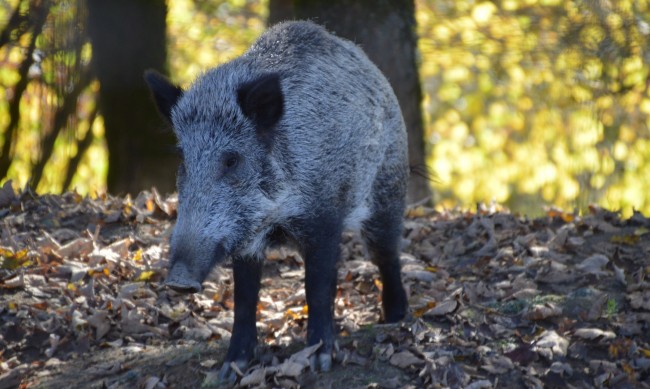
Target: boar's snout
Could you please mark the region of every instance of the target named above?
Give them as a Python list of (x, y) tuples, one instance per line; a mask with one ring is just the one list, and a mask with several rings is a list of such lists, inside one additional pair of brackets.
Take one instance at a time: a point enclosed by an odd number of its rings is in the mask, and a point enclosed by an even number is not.
[(167, 281), (165, 284), (166, 285), (175, 291), (181, 293), (196, 293), (200, 292), (202, 288), (200, 284), (196, 283), (189, 285), (180, 285), (182, 284)]
[(170, 269), (164, 284), (177, 292), (188, 293), (196, 293), (202, 291), (202, 283), (214, 266), (225, 258), (225, 250), (222, 244), (217, 244), (216, 248), (209, 253), (197, 252), (196, 248), (185, 245), (180, 245), (173, 251)]
[(193, 279), (186, 265), (182, 263), (176, 263), (171, 268), (165, 281), (165, 285), (178, 292), (187, 293), (196, 293), (202, 291), (202, 284), (198, 281)]

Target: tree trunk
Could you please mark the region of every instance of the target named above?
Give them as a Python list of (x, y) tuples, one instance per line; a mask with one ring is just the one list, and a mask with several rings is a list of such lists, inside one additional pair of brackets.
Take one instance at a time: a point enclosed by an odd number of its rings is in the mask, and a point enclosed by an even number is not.
[[(16, 140), (16, 136), (20, 119), (20, 105), (22, 97), (30, 81), (28, 73), (30, 68), (35, 63), (34, 53), (36, 49), (37, 41), (45, 25), (50, 5), (49, 1), (31, 3), (29, 8), (30, 16), (23, 24), (18, 15), (18, 22), (12, 14), (11, 20), (12, 26), (8, 26), (2, 33), (2, 36), (11, 37), (12, 33), (18, 33), (22, 31), (32, 30), (29, 44), (26, 50), (26, 53), (18, 68), (19, 81), (15, 84), (12, 92), (12, 96), (9, 102), (9, 122), (3, 132), (4, 142), (0, 151), (0, 178), (6, 177), (12, 162)], [(19, 10), (20, 4), (18, 4), (14, 15), (19, 14)], [(3, 41), (2, 44), (7, 43)]]
[(88, 31), (93, 49), (92, 64), (100, 83), (99, 108), (103, 117), (109, 157), (107, 185), (111, 193), (133, 193), (155, 186), (162, 192), (174, 191), (175, 171), (179, 159), (173, 154), (174, 136), (164, 123), (158, 113), (143, 78), (143, 72), (150, 67), (165, 72), (166, 68), (166, 19), (167, 8), (165, 0), (88, 0)]
[(270, 0), (269, 25), (288, 19), (309, 19), (326, 27), (329, 31), (359, 44), (369, 57), (384, 74), (391, 84), (399, 101), (409, 136), (409, 163), (412, 170), (420, 173), (411, 175), (408, 193), (408, 202), (413, 203), (431, 196), (425, 161), (425, 149), (421, 108), (422, 97), (416, 60), (417, 36), (416, 38), (415, 6), (413, 0), (383, 0), (379, 1), (361, 0)]

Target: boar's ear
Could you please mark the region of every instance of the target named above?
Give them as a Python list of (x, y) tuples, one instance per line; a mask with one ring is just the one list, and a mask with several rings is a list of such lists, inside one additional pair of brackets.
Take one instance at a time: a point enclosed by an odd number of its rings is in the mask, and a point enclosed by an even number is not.
[(176, 103), (183, 92), (181, 88), (173, 84), (164, 76), (154, 70), (147, 70), (144, 74), (144, 78), (150, 89), (154, 97), (158, 109), (165, 118), (171, 123), (171, 110)]
[(245, 83), (240, 86), (237, 91), (238, 102), (245, 116), (252, 120), (256, 124), (257, 130), (259, 135), (263, 135), (277, 123), (283, 114), (284, 100), (281, 88), (279, 74), (275, 73), (271, 73), (262, 76), (250, 82)]

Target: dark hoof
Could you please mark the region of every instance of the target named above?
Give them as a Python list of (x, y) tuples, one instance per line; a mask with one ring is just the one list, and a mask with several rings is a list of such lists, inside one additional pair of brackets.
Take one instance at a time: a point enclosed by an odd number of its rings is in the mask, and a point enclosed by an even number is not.
[(331, 352), (318, 352), (310, 356), (310, 367), (313, 372), (317, 371), (326, 372), (330, 371), (332, 367), (332, 356)]
[(226, 361), (220, 370), (219, 377), (219, 381), (221, 382), (234, 383), (237, 378), (237, 371), (230, 365), (234, 363), (242, 374), (245, 369), (246, 369), (248, 364), (247, 361), (239, 360), (241, 361)]

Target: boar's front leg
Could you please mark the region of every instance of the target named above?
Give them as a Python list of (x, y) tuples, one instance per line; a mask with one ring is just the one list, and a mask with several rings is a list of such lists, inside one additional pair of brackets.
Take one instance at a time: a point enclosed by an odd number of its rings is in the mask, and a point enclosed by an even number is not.
[(334, 332), (334, 301), (337, 277), (336, 263), (340, 255), (340, 244), (342, 229), (342, 224), (338, 218), (329, 217), (319, 219), (306, 228), (305, 240), (303, 244), (303, 257), (305, 261), (305, 285), (308, 314), (307, 341), (310, 346), (322, 341), (322, 345), (316, 353), (310, 359), (312, 370), (330, 371), (332, 364), (332, 354), (335, 337)]
[(236, 376), (234, 371), (230, 366), (232, 362), (236, 363), (240, 370), (244, 370), (252, 358), (257, 341), (256, 322), (256, 314), (263, 261), (252, 258), (234, 258), (233, 263), (234, 287), (234, 321), (232, 335), (228, 351), (219, 376), (221, 380), (235, 381)]

